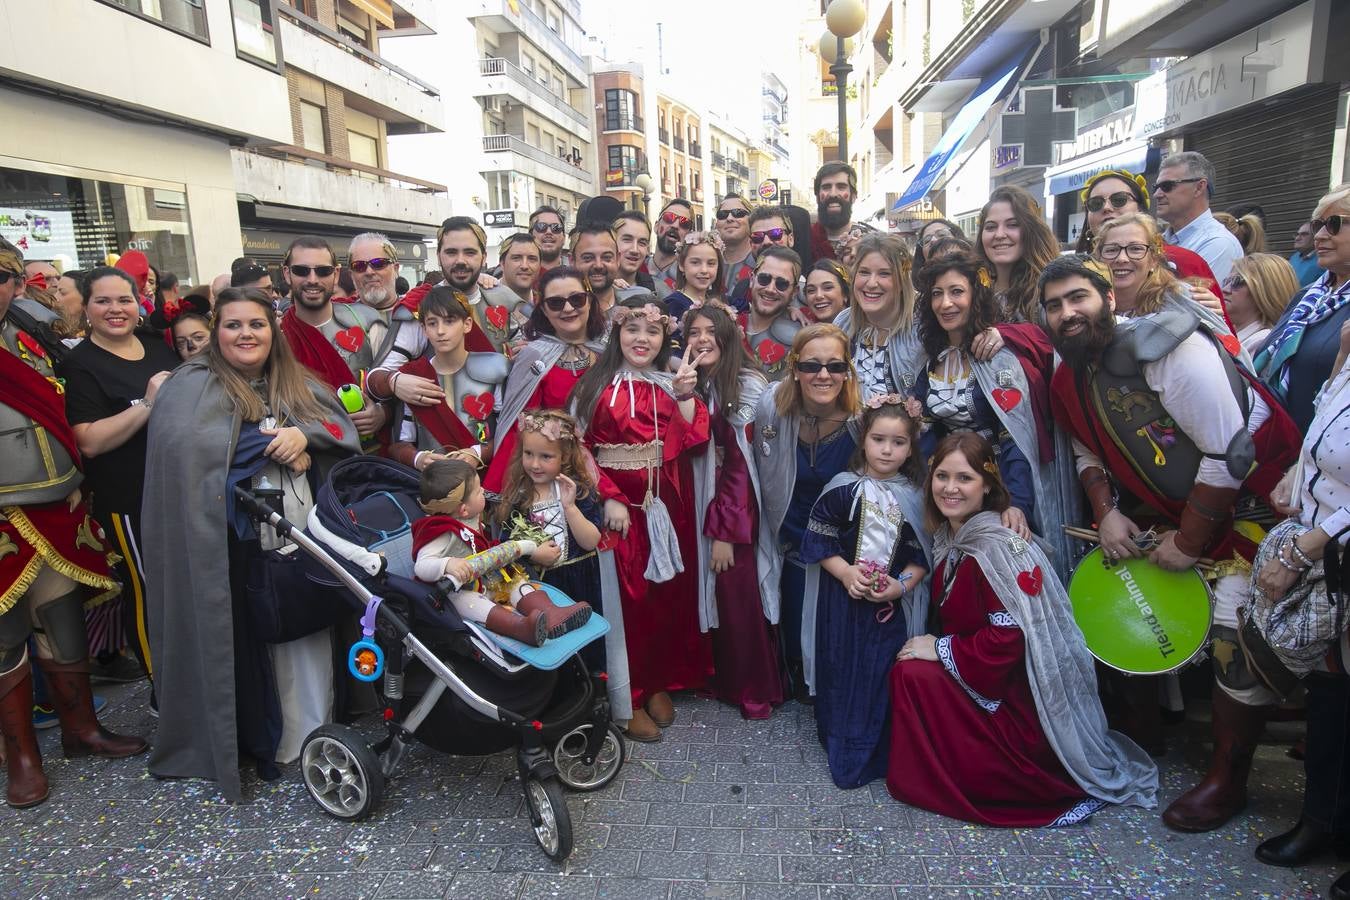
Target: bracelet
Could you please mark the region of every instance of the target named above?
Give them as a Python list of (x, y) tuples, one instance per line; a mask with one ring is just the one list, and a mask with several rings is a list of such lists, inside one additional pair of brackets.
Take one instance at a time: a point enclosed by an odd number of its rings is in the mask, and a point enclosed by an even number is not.
[(688, 393), (683, 395), (677, 395), (673, 398), (678, 402), (682, 402), (693, 399), (695, 396), (695, 392), (692, 391)]
[(1289, 562), (1281, 555), (1277, 554), (1276, 558), (1280, 564), (1282, 566), (1288, 570), (1300, 574), (1307, 570), (1294, 565)]
[(396, 371), (390, 375), (388, 382), (388, 388), (391, 398), (396, 397), (396, 381), (399, 375), (402, 374), (401, 371)]
[(1314, 564), (1313, 560), (1301, 549), (1297, 543), (1297, 536), (1288, 541), (1291, 548), (1293, 555), (1308, 568), (1312, 568)]

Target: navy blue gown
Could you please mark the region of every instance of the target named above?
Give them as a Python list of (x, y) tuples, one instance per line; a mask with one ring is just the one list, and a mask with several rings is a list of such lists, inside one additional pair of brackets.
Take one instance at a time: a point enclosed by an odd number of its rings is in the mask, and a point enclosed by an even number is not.
[[(843, 585), (830, 573), (821, 571), (816, 616), (815, 680), (816, 686), (815, 714), (819, 739), (826, 749), (831, 777), (838, 788), (858, 788), (886, 775), (890, 743), (890, 718), (889, 673), (908, 634), (904, 613), (900, 609), (850, 597)], [(900, 520), (898, 529), (879, 520), (877, 512), (856, 495), (863, 489), (861, 482), (830, 488), (814, 505), (801, 547), (802, 562), (815, 563), (837, 555), (854, 565), (862, 546), (860, 528), (889, 529), (894, 539), (875, 538), (868, 543), (875, 547), (879, 539), (891, 546), (888, 561), (890, 577), (896, 578), (907, 565), (929, 566), (921, 545), (909, 521)]]

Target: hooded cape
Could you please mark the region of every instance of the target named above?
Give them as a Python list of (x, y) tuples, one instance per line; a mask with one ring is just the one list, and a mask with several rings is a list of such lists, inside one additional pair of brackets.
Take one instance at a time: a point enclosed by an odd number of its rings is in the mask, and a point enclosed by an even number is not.
[[(214, 780), (228, 801), (241, 800), (234, 680), (234, 642), (227, 534), (226, 481), (241, 424), (216, 377), (199, 357), (182, 364), (160, 388), (148, 427), (147, 480), (142, 505), (144, 567), (152, 653), (160, 682), (173, 687), (161, 693), (158, 731), (148, 765), (152, 774), (162, 777), (196, 777)], [(313, 381), (310, 390), (327, 412), (324, 421), (298, 425), (308, 439), (312, 478), (321, 479), (333, 461), (360, 452), (356, 431), (332, 391)]]
[[(915, 324), (908, 330), (899, 330), (891, 336), (886, 348), (890, 374), (900, 393), (908, 394), (912, 393), (918, 374), (927, 363), (927, 358)], [(833, 323), (848, 335), (851, 349), (857, 337), (850, 329), (851, 319), (851, 310), (846, 307), (835, 319)]]

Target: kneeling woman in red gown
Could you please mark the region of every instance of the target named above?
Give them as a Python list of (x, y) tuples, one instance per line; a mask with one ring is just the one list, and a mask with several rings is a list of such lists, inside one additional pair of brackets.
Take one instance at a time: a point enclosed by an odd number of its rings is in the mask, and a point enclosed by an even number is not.
[(1155, 807), (1159, 775), (1150, 757), (1126, 738), (1108, 730), (1097, 696), (1093, 661), (1072, 615), (1067, 595), (1043, 551), (1000, 524), (1000, 514), (1010, 503), (989, 442), (973, 432), (957, 432), (941, 440), (932, 458), (924, 502), (933, 536), (932, 633), (912, 638), (903, 646), (891, 674), (892, 736), (887, 782), (890, 793), (901, 801), (951, 817), (987, 825), (1015, 827), (1058, 826), (1081, 821), (1109, 803)]

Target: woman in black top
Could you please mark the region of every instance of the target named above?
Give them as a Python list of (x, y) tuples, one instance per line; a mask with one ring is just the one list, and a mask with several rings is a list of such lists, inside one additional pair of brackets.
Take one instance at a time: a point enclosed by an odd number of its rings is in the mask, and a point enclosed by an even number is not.
[(113, 611), (89, 620), (90, 653), (104, 660), (128, 644), (151, 675), (144, 602), (145, 591), (140, 562), (140, 505), (145, 476), (146, 427), (157, 390), (179, 361), (157, 332), (138, 332), (140, 312), (135, 283), (124, 271), (102, 266), (91, 271), (82, 285), (83, 309), (90, 328), (87, 338), (72, 350), (58, 370), (65, 383), (67, 414), (85, 463), (84, 491), (91, 495), (91, 508), (116, 552), (124, 558), (119, 576), (124, 586), (122, 602), (103, 604)]

